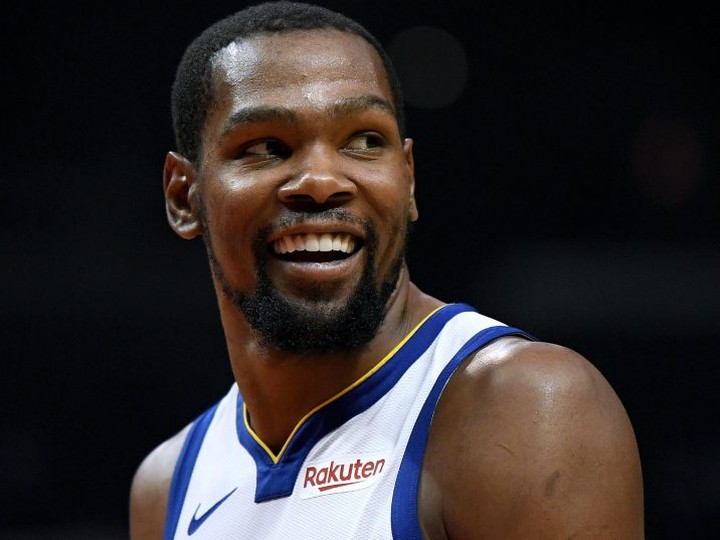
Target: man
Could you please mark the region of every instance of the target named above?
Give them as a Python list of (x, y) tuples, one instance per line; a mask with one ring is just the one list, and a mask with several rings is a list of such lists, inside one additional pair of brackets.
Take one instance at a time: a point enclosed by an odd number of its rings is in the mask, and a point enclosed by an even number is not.
[(131, 490), (131, 535), (135, 540), (160, 538), (341, 539), (467, 539), (590, 538), (635, 539), (643, 537), (642, 480), (636, 443), (626, 412), (608, 383), (586, 359), (563, 347), (541, 343), (462, 304), (446, 304), (421, 292), (410, 280), (404, 257), (409, 224), (417, 219), (412, 140), (404, 137), (401, 92), (389, 60), (377, 41), (360, 26), (338, 14), (305, 4), (271, 3), (248, 8), (210, 27), (189, 46), (179, 67), (172, 92), (178, 152), (168, 153), (163, 174), (169, 225), (184, 239), (204, 238), (235, 382), (224, 399), (150, 454), (138, 469)]

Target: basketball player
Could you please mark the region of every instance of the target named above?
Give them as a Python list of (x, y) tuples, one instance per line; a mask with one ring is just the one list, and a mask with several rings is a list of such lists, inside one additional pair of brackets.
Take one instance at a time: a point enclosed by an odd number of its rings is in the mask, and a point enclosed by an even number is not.
[(178, 150), (168, 153), (163, 171), (167, 213), (171, 228), (184, 239), (204, 239), (235, 381), (223, 399), (150, 454), (137, 470), (131, 489), (131, 534), (133, 539), (481, 539), (638, 539), (643, 537), (642, 475), (632, 428), (621, 402), (601, 374), (583, 356), (560, 346), (543, 343), (464, 304), (448, 304), (424, 294), (410, 280), (404, 257), (409, 224), (417, 219), (412, 139), (405, 138), (400, 90), (390, 61), (378, 42), (358, 24), (326, 9), (303, 4), (271, 3), (248, 8), (210, 27), (189, 46), (178, 69), (172, 99)]

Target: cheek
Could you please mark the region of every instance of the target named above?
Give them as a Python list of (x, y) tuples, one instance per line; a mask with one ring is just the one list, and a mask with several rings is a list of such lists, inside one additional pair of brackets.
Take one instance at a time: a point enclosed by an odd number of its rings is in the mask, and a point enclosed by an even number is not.
[(205, 200), (207, 228), (216, 258), (223, 266), (225, 272), (229, 275), (235, 274), (247, 267), (254, 267), (253, 245), (258, 234), (258, 227), (254, 219), (259, 213), (257, 209), (262, 208), (261, 203), (256, 201), (251, 192), (236, 186), (223, 185), (221, 190), (216, 187), (207, 191)]
[(379, 165), (375, 168), (359, 171), (362, 181), (358, 183), (363, 187), (363, 194), (375, 207), (383, 209), (383, 215), (390, 213), (397, 213), (407, 208), (412, 200), (411, 179), (409, 171), (398, 158), (393, 166)]
[(381, 271), (386, 271), (395, 261), (399, 252), (404, 248), (406, 237), (408, 233), (408, 223), (413, 217), (413, 208), (412, 195), (409, 188), (409, 184), (402, 180), (391, 181), (383, 180), (373, 192), (373, 205), (377, 215), (375, 220), (376, 230), (378, 237), (378, 261)]
[(206, 198), (206, 207), (209, 211), (213, 232), (225, 237), (247, 238), (248, 234), (254, 238), (257, 234), (257, 223), (261, 223), (265, 212), (272, 204), (272, 194), (269, 190), (261, 188), (268, 183), (260, 181), (247, 174), (241, 175), (232, 170), (218, 170), (211, 180), (207, 183), (205, 192)]

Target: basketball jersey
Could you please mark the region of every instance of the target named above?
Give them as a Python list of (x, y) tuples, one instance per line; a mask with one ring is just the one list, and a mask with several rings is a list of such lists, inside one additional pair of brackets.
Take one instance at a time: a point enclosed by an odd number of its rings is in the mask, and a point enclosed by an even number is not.
[(304, 416), (276, 456), (254, 433), (248, 423), (244, 401), (235, 384), (222, 400), (194, 421), (177, 462), (170, 490), (164, 539), (340, 540), (422, 539), (417, 510), (418, 487), (430, 424), (442, 391), (453, 372), (464, 359), (493, 340), (505, 335), (529, 335), (482, 315), (465, 304), (450, 304), (437, 309), (408, 334), (388, 355), (358, 381)]

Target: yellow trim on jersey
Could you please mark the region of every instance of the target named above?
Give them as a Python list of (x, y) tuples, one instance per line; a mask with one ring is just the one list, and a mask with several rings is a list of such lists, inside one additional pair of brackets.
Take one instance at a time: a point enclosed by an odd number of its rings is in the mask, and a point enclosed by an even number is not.
[(356, 387), (371, 376), (392, 358), (395, 354), (416, 332), (432, 315), (445, 306), (440, 306), (426, 316), (378, 363), (366, 373), (356, 381), (332, 397), (317, 406), (307, 413), (297, 424), (276, 456), (265, 443), (256, 434), (249, 424), (247, 406), (243, 400), (243, 418), (245, 426), (248, 432), (252, 437), (266, 452), (272, 460), (274, 464), (278, 463), (290, 442), (301, 426), (315, 413), (332, 402), (338, 399)]

